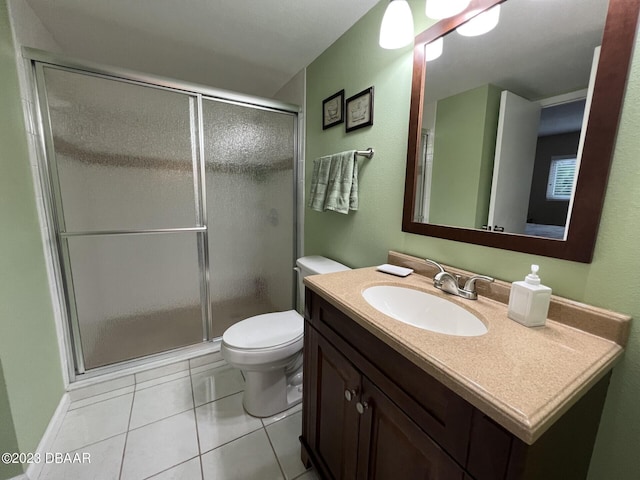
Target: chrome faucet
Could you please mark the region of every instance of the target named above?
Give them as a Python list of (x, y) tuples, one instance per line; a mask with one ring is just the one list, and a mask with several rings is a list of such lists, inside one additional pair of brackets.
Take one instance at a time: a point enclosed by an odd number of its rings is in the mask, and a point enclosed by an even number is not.
[(433, 281), (435, 287), (447, 293), (456, 295), (466, 299), (475, 300), (477, 299), (477, 293), (475, 283), (477, 280), (481, 280), (493, 283), (494, 279), (490, 277), (482, 275), (475, 275), (469, 278), (465, 283), (464, 287), (460, 287), (460, 275), (453, 275), (445, 270), (441, 265), (434, 261), (429, 259), (425, 259), (426, 263), (431, 264), (438, 268), (441, 271), (434, 276)]

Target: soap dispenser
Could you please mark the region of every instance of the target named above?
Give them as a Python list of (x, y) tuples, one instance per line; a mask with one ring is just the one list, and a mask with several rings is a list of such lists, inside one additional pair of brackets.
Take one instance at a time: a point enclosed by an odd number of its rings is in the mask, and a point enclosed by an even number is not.
[(509, 318), (529, 327), (542, 326), (546, 322), (552, 289), (546, 286), (540, 284), (540, 278), (537, 274), (539, 266), (535, 264), (531, 266), (531, 273), (527, 275), (524, 281), (517, 281), (512, 283), (509, 300), (508, 313)]

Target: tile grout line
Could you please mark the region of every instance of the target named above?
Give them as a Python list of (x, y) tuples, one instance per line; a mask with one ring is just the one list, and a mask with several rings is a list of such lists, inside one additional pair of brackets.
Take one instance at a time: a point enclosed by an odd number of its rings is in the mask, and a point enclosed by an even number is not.
[[(90, 447), (115, 438), (127, 433), (127, 431), (119, 432), (114, 434), (85, 444), (73, 449), (64, 449), (64, 453), (81, 452), (88, 447)], [(50, 445), (54, 445), (55, 440), (57, 439), (62, 427), (67, 418), (67, 414), (66, 413), (60, 428), (56, 434), (53, 441)], [(39, 473), (38, 480), (43, 479), (44, 471), (44, 467), (43, 470)], [(132, 396), (132, 406), (133, 404), (133, 392), (132, 392), (113, 398), (117, 398), (131, 394)], [(73, 411), (78, 410), (85, 407), (81, 407)], [(89, 407), (95, 404), (91, 404), (86, 406)], [(103, 401), (113, 400), (112, 399), (108, 399)], [(126, 436), (125, 438), (125, 445), (126, 443)], [(130, 411), (130, 417), (131, 415), (131, 409)], [(69, 413), (70, 411), (66, 412)], [(124, 456), (124, 449), (123, 454)]]
[(128, 432), (133, 431), (135, 431), (143, 428), (163, 421), (170, 418), (175, 417), (190, 411), (194, 409), (191, 408), (187, 408), (186, 410), (183, 410), (179, 412), (174, 413), (165, 417), (160, 418), (152, 421), (148, 423), (134, 427), (129, 429)]
[(216, 402), (220, 400), (226, 399), (232, 396), (237, 395), (244, 392), (244, 389), (237, 391), (220, 397), (202, 404), (195, 406), (195, 397), (194, 400), (194, 408), (199, 408)]
[[(131, 416), (130, 418), (128, 427), (127, 432), (137, 430), (148, 426), (179, 415), (189, 411), (194, 410), (194, 416), (196, 409), (209, 404), (217, 402), (219, 400), (225, 399), (243, 392), (243, 390), (236, 392), (217, 398), (216, 399), (197, 406), (195, 406), (195, 400), (193, 392), (193, 385), (191, 381), (192, 397), (194, 401), (194, 407), (188, 408), (185, 410), (171, 414), (148, 423), (131, 428), (130, 425)], [(89, 446), (103, 440), (99, 440), (98, 442), (92, 442)], [(131, 392), (124, 395), (128, 395), (135, 392)], [(181, 378), (175, 380), (181, 380), (186, 377)], [(119, 435), (126, 432), (122, 432), (117, 435)], [(116, 435), (111, 436), (107, 438), (111, 438)], [(164, 383), (169, 383), (168, 381)], [(118, 398), (117, 396), (113, 398)], [(100, 401), (96, 403), (101, 403)]]
[[(75, 411), (84, 408), (102, 403), (134, 393), (135, 389), (135, 387), (133, 391), (124, 393), (100, 400), (77, 407), (68, 409), (68, 412)], [(93, 398), (91, 397), (85, 397), (88, 398)], [(80, 401), (84, 400), (83, 398), (82, 400), (78, 400)], [(100, 395), (104, 395), (102, 394), (97, 394)], [(130, 387), (126, 387), (124, 388), (128, 388)], [(72, 404), (70, 404), (71, 408)]]
[[(72, 451), (101, 442), (105, 440), (128, 432), (137, 430), (162, 421), (167, 419), (184, 413), (193, 410), (195, 416), (195, 410), (201, 407), (238, 394), (243, 392), (243, 390), (226, 395), (200, 405), (196, 406), (193, 391), (193, 384), (191, 381), (192, 397), (194, 401), (194, 407), (163, 417), (142, 425), (131, 428), (132, 410), (130, 414), (128, 425), (126, 432), (121, 432), (110, 436), (87, 444)], [(133, 407), (133, 400), (135, 400), (135, 391), (98, 402), (76, 409), (77, 410), (91, 406), (128, 395), (132, 395), (132, 409)], [(175, 380), (183, 380), (181, 378)]]
[[(68, 411), (72, 411), (100, 403), (138, 391), (144, 390), (175, 381), (191, 375), (193, 370), (190, 366), (183, 370), (145, 380), (139, 383), (136, 378), (136, 374), (130, 374), (133, 378), (133, 384), (109, 390), (84, 397), (70, 402)], [(127, 392), (80, 406), (73, 407), (73, 404), (87, 400), (97, 396), (106, 395), (119, 390), (123, 390), (128, 388), (133, 388), (133, 392)], [(216, 364), (224, 361), (219, 359), (219, 361), (213, 362), (195, 367), (193, 368), (199, 368), (209, 366), (212, 370), (224, 365), (212, 366)], [(163, 381), (159, 381), (161, 378), (179, 374), (183, 372), (187, 372), (183, 376)], [(157, 381), (159, 382), (152, 385), (139, 387), (137, 387), (153, 381)], [(203, 373), (208, 369), (204, 369), (200, 372), (196, 372), (196, 374)], [(82, 388), (93, 388), (91, 386)], [(111, 381), (110, 379), (104, 383)]]
[[(228, 365), (228, 364), (225, 360), (221, 358), (222, 359), (211, 362), (198, 365), (194, 367), (189, 364), (188, 370), (192, 371), (197, 369), (201, 369), (202, 372), (203, 372), (209, 369), (214, 369), (224, 365)], [(201, 373), (201, 372), (195, 372), (196, 374)]]
[(191, 393), (192, 399), (194, 420), (196, 433), (196, 437), (198, 448), (198, 456), (200, 467), (201, 478), (204, 480), (204, 472), (202, 458), (202, 454), (198, 424), (196, 408), (195, 395), (194, 387), (193, 382), (193, 378), (189, 361), (189, 376), (191, 388)]
[[(124, 462), (129, 433), (135, 399), (136, 395), (135, 386), (132, 398), (129, 417), (125, 436), (125, 440), (123, 448), (122, 458), (120, 468), (118, 479), (121, 480), (123, 471)], [(134, 381), (135, 383), (135, 376)]]
[(68, 453), (77, 452), (87, 447), (89, 447), (94, 446), (98, 444), (115, 438), (122, 435), (126, 434), (128, 432), (120, 432), (102, 439), (88, 443), (80, 447), (74, 449), (63, 452), (61, 453)]
[[(138, 391), (146, 390), (150, 388), (172, 382), (190, 376), (190, 369), (185, 370), (162, 376), (151, 379), (138, 383), (136, 382), (133, 387)], [(169, 380), (161, 381), (148, 386), (142, 386), (143, 385), (148, 382), (151, 382), (159, 380), (161, 378), (169, 376), (177, 375), (186, 371), (186, 374), (179, 377), (173, 378)], [(138, 388), (139, 384), (140, 386), (142, 387)]]
[(203, 454), (207, 454), (222, 447), (226, 446), (242, 438), (246, 437), (259, 431), (265, 427), (259, 427), (249, 432), (243, 434), (237, 437), (223, 443), (202, 453)]
[[(160, 367), (151, 368), (146, 370), (142, 370), (136, 373), (131, 373), (121, 377), (97, 382), (91, 385), (72, 390), (75, 392), (96, 387), (96, 386), (111, 382), (119, 381), (128, 376), (133, 377), (133, 384), (107, 390), (103, 392), (96, 393), (70, 402), (71, 404), (80, 401), (96, 396), (126, 388), (133, 387), (165, 377), (178, 374), (182, 372), (189, 372), (193, 369), (199, 368), (223, 362), (224, 359), (217, 360), (194, 367), (191, 367), (191, 361), (205, 355), (199, 355), (192, 358), (188, 358), (184, 360), (179, 360)], [(188, 364), (187, 368), (171, 373), (156, 376), (140, 382), (139, 382), (135, 376), (158, 369), (162, 369), (181, 362), (185, 362)], [(143, 387), (142, 389), (151, 388), (149, 387)]]
[(263, 422), (263, 429), (267, 438), (273, 453), (275, 457), (276, 461), (284, 479), (286, 480), (287, 476), (285, 472), (281, 462), (275, 450), (275, 448), (266, 428), (266, 427)]
[[(134, 390), (132, 393), (132, 400), (130, 412), (126, 434), (119, 477), (121, 480), (123, 468), (125, 452), (128, 439), (128, 435), (130, 431), (134, 431), (162, 421), (189, 411), (193, 411), (196, 431), (196, 439), (198, 443), (198, 457), (200, 462), (201, 474), (204, 477), (200, 451), (201, 451), (199, 435), (197, 422), (195, 402), (195, 397), (192, 379), (190, 369), (187, 369), (188, 374), (185, 376), (170, 380), (166, 382), (161, 382), (155, 385), (141, 389), (140, 391), (169, 383), (173, 381), (182, 380), (188, 376), (190, 381), (191, 397), (192, 397), (193, 407), (189, 409), (170, 415), (146, 424), (131, 428), (132, 413), (135, 400), (135, 394), (139, 391), (135, 389), (138, 384), (134, 384)], [(171, 466), (163, 471), (171, 469), (196, 457), (192, 457), (175, 465)], [(239, 392), (237, 392), (220, 398), (225, 398)], [(160, 473), (162, 472), (156, 472), (151, 477)]]
[[(143, 390), (161, 384), (189, 376), (192, 370), (208, 366), (212, 369), (217, 368), (212, 366), (225, 361), (222, 359), (212, 362), (203, 364), (196, 367), (191, 367), (191, 360), (199, 357), (199, 356), (183, 360), (188, 363), (187, 368), (172, 373), (161, 375), (139, 382), (136, 376), (144, 372), (155, 370), (156, 368), (130, 374), (133, 379), (133, 384), (107, 390), (103, 392), (96, 393), (70, 402), (70, 408), (75, 403), (89, 399), (96, 396), (105, 395), (120, 390), (132, 387), (135, 389), (139, 385), (158, 380), (161, 378), (179, 374), (183, 372), (187, 372), (187, 374), (180, 377), (162, 382), (146, 387), (139, 388), (138, 390)], [(82, 387), (73, 391), (80, 391), (85, 389), (89, 389), (102, 384), (120, 380), (124, 377), (108, 380), (90, 385), (86, 387)], [(73, 408), (69, 411), (73, 410), (104, 401), (109, 400), (109, 399), (102, 400), (79, 407)], [(173, 363), (162, 367), (157, 367), (157, 369), (161, 369), (174, 364)], [(110, 398), (115, 398), (119, 396), (126, 395), (127, 393), (115, 396)], [(203, 372), (207, 370), (204, 368)], [(174, 363), (180, 363), (180, 361)]]
[(199, 457), (199, 455), (192, 457), (185, 460), (158, 472), (154, 473), (148, 477), (144, 477), (144, 479), (142, 480), (149, 480), (172, 469), (184, 464), (194, 459)]
[[(195, 416), (195, 399), (194, 395), (191, 362), (186, 369), (160, 376), (138, 383), (135, 374), (132, 375), (133, 383), (129, 385), (80, 398), (70, 403), (69, 407), (72, 407), (73, 403), (90, 402), (67, 410), (61, 423), (61, 427), (67, 420), (70, 412), (80, 413), (81, 410), (124, 397), (131, 395), (131, 403), (126, 430), (85, 444), (73, 449), (65, 449), (65, 453), (83, 450), (123, 435), (125, 435), (118, 478), (122, 478), (124, 463), (128, 441), (128, 436), (131, 431), (159, 422), (163, 420), (186, 412), (190, 410), (194, 411), (194, 420), (196, 424), (196, 432), (199, 452), (201, 451), (197, 423)], [(183, 379), (189, 376), (193, 408), (169, 416), (132, 429), (131, 425), (133, 410), (137, 392)], [(208, 364), (200, 365), (194, 368), (203, 368), (198, 374), (224, 366), (222, 359)], [(129, 388), (133, 390), (91, 402), (92, 398), (106, 395)], [(177, 375), (183, 372), (187, 372), (183, 376), (164, 381), (159, 380), (170, 375)], [(156, 380), (159, 383), (138, 389), (139, 385)], [(59, 428), (50, 444), (54, 445), (60, 434), (61, 428)], [(196, 458), (195, 456), (171, 467), (167, 470)], [(44, 468), (38, 475), (38, 479), (42, 479), (45, 474)], [(214, 401), (234, 395), (243, 390), (219, 398)], [(201, 469), (201, 475), (203, 475), (202, 462), (198, 453)]]
[[(74, 410), (78, 410), (132, 394), (132, 397), (126, 431), (95, 441), (79, 448), (85, 448), (116, 437), (125, 433), (123, 449), (120, 459), (121, 463), (117, 479), (123, 480), (124, 464), (129, 433), (175, 416), (183, 414), (189, 411), (193, 411), (198, 449), (197, 455), (200, 465), (201, 478), (204, 480), (204, 466), (202, 456), (254, 433), (262, 429), (264, 430), (280, 471), (284, 479), (288, 478), (281, 461), (277, 454), (272, 440), (268, 432), (268, 427), (291, 415), (285, 415), (278, 420), (268, 416), (269, 424), (265, 423), (265, 418), (259, 418), (260, 422), (259, 427), (255, 429), (205, 452), (202, 451), (197, 416), (197, 409), (204, 406), (210, 405), (216, 402), (242, 393), (243, 389), (220, 397), (205, 403), (196, 406), (194, 375), (199, 375), (209, 370), (214, 371), (227, 366), (219, 362), (209, 363), (210, 368), (194, 373), (191, 368), (167, 375), (176, 375), (186, 371), (186, 375), (161, 382), (162, 376), (148, 381), (157, 380), (156, 384), (138, 390), (139, 384), (135, 382), (135, 375), (133, 385), (124, 388), (133, 387), (133, 391), (85, 405)], [(191, 389), (192, 407), (186, 410), (161, 418), (149, 423), (132, 428), (133, 410), (138, 392), (170, 383), (183, 380), (189, 376), (189, 385)], [(148, 479), (195, 459), (196, 455), (152, 475)], [(302, 472), (296, 479), (302, 476), (307, 472)], [(239, 372), (244, 380), (243, 371)], [(195, 368), (205, 367), (203, 364)], [(291, 412), (292, 415), (298, 412)]]

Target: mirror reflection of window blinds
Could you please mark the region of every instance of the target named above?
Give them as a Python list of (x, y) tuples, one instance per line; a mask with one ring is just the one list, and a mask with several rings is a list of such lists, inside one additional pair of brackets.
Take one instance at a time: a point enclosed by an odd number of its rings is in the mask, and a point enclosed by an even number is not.
[(551, 162), (546, 196), (548, 200), (564, 200), (568, 201), (571, 197), (572, 192), (575, 179), (576, 167), (576, 157), (568, 158), (553, 158)]

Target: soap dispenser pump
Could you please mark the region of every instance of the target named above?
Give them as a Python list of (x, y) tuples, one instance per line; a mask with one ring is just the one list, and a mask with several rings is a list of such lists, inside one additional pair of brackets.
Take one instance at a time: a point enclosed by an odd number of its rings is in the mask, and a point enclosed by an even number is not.
[(531, 266), (531, 273), (526, 276), (524, 281), (517, 281), (512, 283), (509, 300), (508, 313), (509, 318), (529, 327), (540, 326), (544, 325), (547, 317), (552, 289), (541, 284), (538, 274), (539, 266), (535, 264)]

